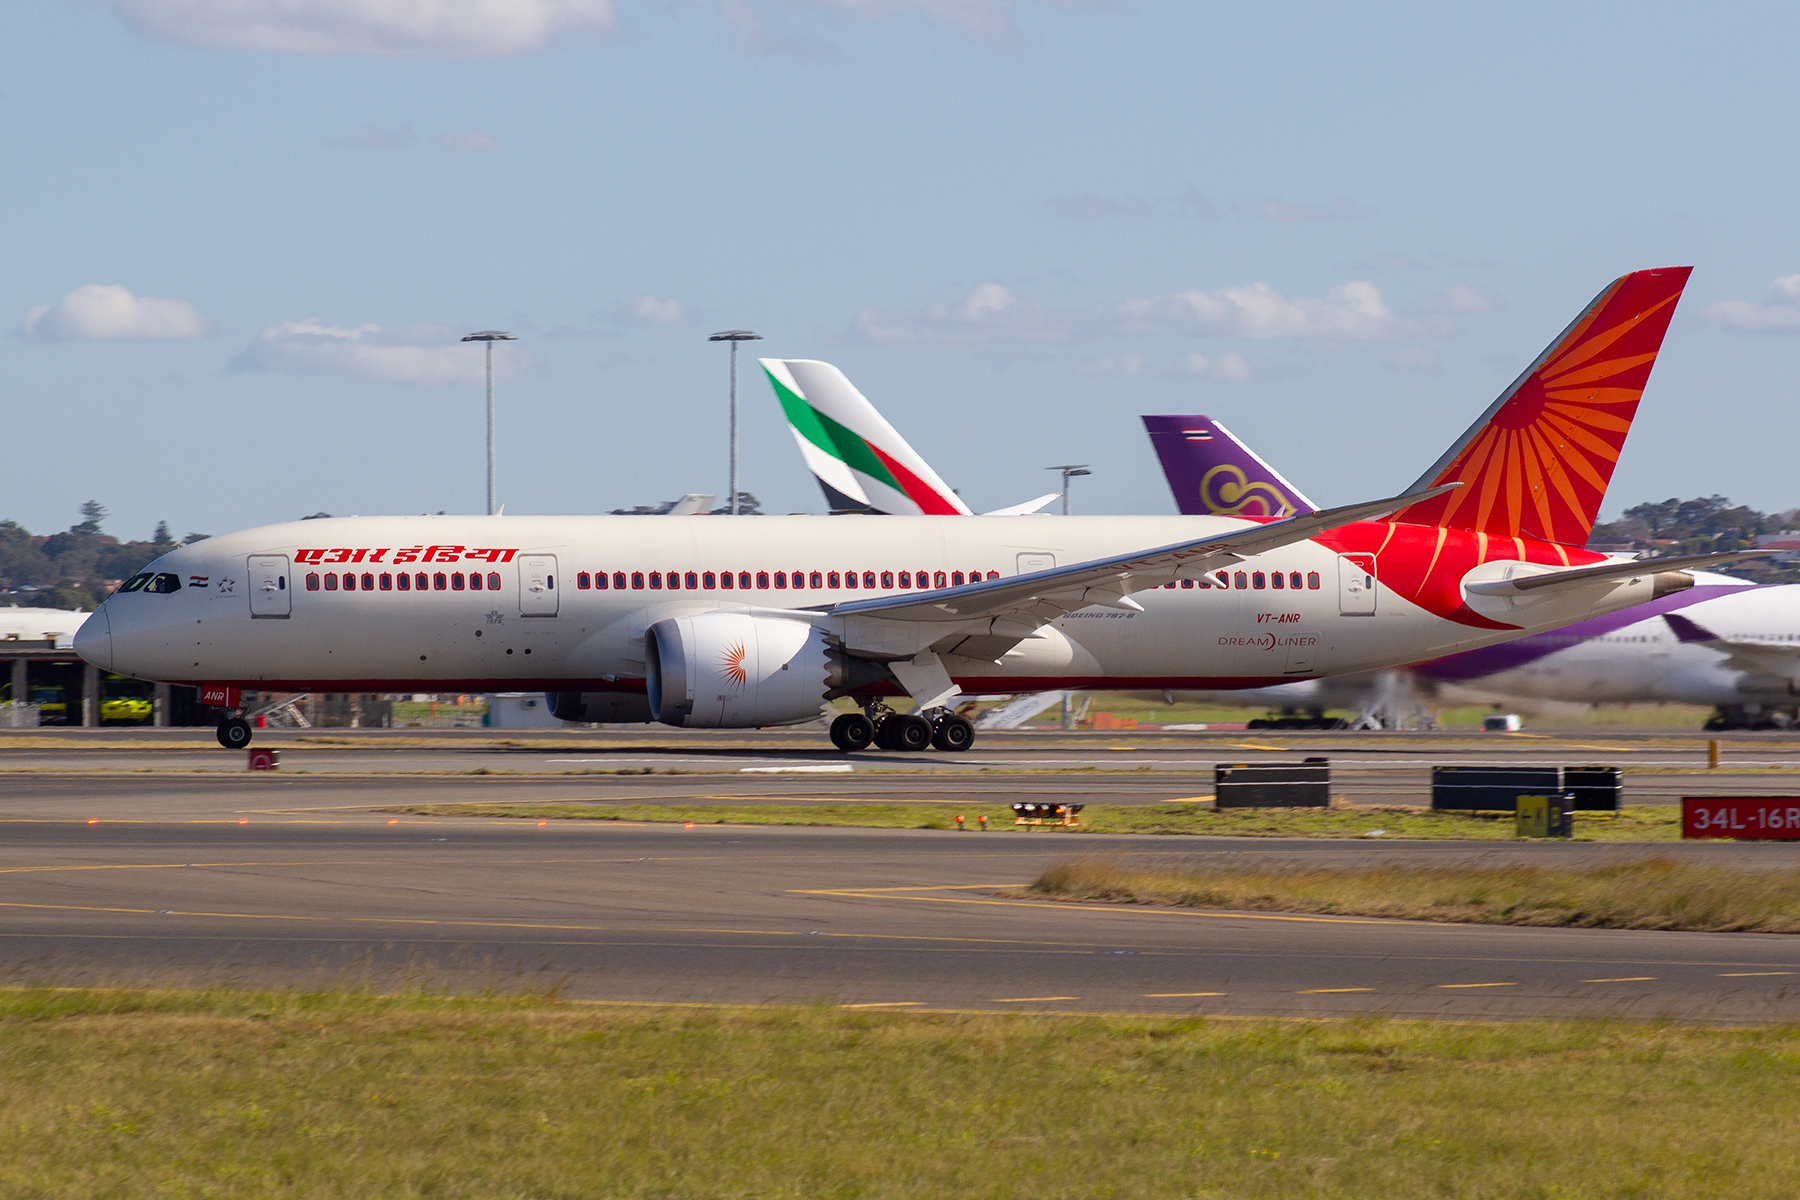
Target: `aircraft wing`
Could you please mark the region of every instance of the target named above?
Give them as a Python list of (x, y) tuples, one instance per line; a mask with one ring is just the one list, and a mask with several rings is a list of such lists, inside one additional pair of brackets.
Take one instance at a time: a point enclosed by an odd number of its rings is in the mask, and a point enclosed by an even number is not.
[(1727, 653), (1735, 666), (1747, 672), (1792, 680), (1800, 679), (1800, 643), (1785, 643), (1762, 639), (1741, 637), (1731, 638), (1722, 637), (1690, 618), (1678, 613), (1664, 613), (1663, 618), (1682, 643), (1702, 644)]
[[(1196, 578), (1221, 565), (1302, 541), (1327, 530), (1381, 516), (1421, 500), (1425, 493), (1340, 507), (1266, 524), (1252, 525), (1157, 548), (948, 589), (851, 601), (822, 610), (835, 616), (880, 618), (887, 621), (958, 622), (1007, 617), (1024, 620), (1031, 627), (1093, 604), (1141, 611), (1129, 593), (1154, 588), (1177, 578)], [(1431, 490), (1435, 493), (1462, 486), (1453, 482)]]
[(1669, 571), (1684, 571), (1721, 565), (1741, 559), (1766, 555), (1775, 551), (1761, 550), (1608, 563), (1597, 566), (1465, 584), (1467, 591), (1483, 596), (1505, 596), (1527, 594), (1545, 589), (1581, 585), (1612, 579), (1658, 574)]

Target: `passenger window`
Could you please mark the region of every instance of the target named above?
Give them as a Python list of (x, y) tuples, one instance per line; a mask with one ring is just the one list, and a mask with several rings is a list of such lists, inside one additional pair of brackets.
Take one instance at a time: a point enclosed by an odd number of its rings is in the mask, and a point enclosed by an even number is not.
[(939, 571), (934, 574), (934, 583), (936, 588), (943, 588), (949, 585), (945, 572)]
[(961, 587), (964, 583), (964, 576), (961, 571), (951, 572), (950, 581), (952, 587)]
[(827, 574), (828, 586), (833, 589), (840, 588), (840, 574), (834, 571)]
[(1302, 578), (1301, 573), (1297, 571), (1290, 573), (1289, 580), (1291, 589), (1299, 590), (1302, 586)]
[(855, 571), (844, 572), (844, 587), (847, 589), (855, 589), (858, 585), (858, 577)]
[(888, 571), (883, 571), (880, 577), (880, 586), (884, 589), (888, 589), (894, 587), (894, 576), (892, 572)]
[(1191, 589), (1196, 585), (1192, 579), (1183, 579), (1179, 582), (1182, 589)]
[(1224, 571), (1219, 571), (1216, 576), (1218, 582), (1218, 586), (1222, 588), (1229, 588), (1230, 584), (1229, 574)]
[(411, 575), (403, 573), (397, 576), (398, 590), (406, 591), (411, 589)]
[(915, 586), (920, 589), (926, 589), (930, 587), (929, 579), (931, 574), (927, 571), (922, 570), (915, 572)]
[(774, 586), (779, 589), (785, 589), (787, 584), (787, 574), (783, 571), (779, 571), (774, 574)]
[(687, 572), (685, 576), (685, 585), (687, 589), (692, 590), (698, 587), (698, 577), (696, 573), (692, 572)]
[(729, 572), (722, 572), (720, 575), (720, 585), (722, 589), (729, 590), (733, 589), (735, 577), (733, 573)]
[(1235, 586), (1239, 589), (1243, 589), (1248, 587), (1248, 578), (1245, 572), (1239, 571), (1235, 573)]
[(447, 590), (447, 577), (445, 573), (438, 572), (433, 575), (433, 580), (434, 590)]
[(625, 589), (627, 585), (625, 572), (615, 572), (613, 576), (613, 587), (616, 591)]
[(328, 573), (325, 577), (325, 590), (338, 590), (338, 576), (334, 573)]
[(758, 572), (756, 576), (756, 587), (760, 590), (767, 590), (770, 585), (769, 576), (767, 572)]
[(863, 574), (863, 586), (867, 588), (874, 588), (876, 585), (876, 574), (872, 571), (865, 571)]
[(991, 570), (987, 572), (987, 579), (991, 581), (994, 580), (998, 580), (1000, 576), (999, 572)]
[(751, 576), (749, 572), (738, 572), (738, 581), (740, 590), (748, 590), (751, 586)]
[(392, 590), (392, 579), (391, 575), (383, 573), (378, 577), (379, 589), (385, 591)]
[(667, 572), (667, 585), (670, 590), (680, 590), (682, 581), (680, 573), (675, 571)]
[(415, 575), (415, 590), (428, 590), (429, 579), (425, 573), (421, 572)]
[(370, 590), (374, 590), (374, 577), (372, 573), (364, 573), (361, 577), (362, 590), (366, 591)]
[(451, 574), (451, 581), (452, 589), (460, 591), (464, 590), (465, 582), (465, 578), (463, 574), (459, 572)]
[(702, 574), (702, 579), (703, 587), (707, 590), (712, 590), (716, 588), (717, 584), (717, 577), (714, 572), (709, 571)]
[(1259, 590), (1265, 588), (1265, 575), (1261, 572), (1253, 572), (1251, 578), (1253, 588)]
[(806, 585), (805, 573), (802, 571), (794, 571), (791, 578), (792, 586), (796, 589), (803, 589)]
[(490, 572), (487, 576), (487, 585), (489, 590), (499, 590), (501, 586), (501, 578), (498, 572)]
[(478, 571), (470, 574), (468, 578), (468, 585), (471, 590), (482, 590), (483, 581), (482, 576)]
[(1320, 575), (1316, 572), (1309, 572), (1307, 575), (1307, 587), (1311, 590), (1316, 590), (1320, 588)]
[(1284, 588), (1284, 574), (1280, 572), (1273, 572), (1270, 581), (1272, 587), (1276, 589), (1280, 589)]
[(307, 590), (316, 591), (320, 589), (320, 576), (316, 573), (308, 573), (306, 577), (306, 584)]
[(593, 576), (593, 587), (597, 590), (608, 590), (608, 575), (604, 572), (595, 572)]
[(586, 572), (578, 572), (576, 577), (578, 589), (583, 590), (589, 589), (591, 585), (591, 576)]
[(909, 588), (912, 586), (911, 579), (911, 573), (907, 571), (901, 571), (899, 574), (899, 587), (904, 588)]
[(653, 590), (660, 590), (662, 587), (662, 576), (660, 572), (651, 572), (649, 575), (649, 587)]
[(355, 574), (351, 573), (346, 573), (343, 577), (343, 590), (352, 591), (356, 590), (357, 584), (357, 578)]
[(820, 589), (823, 585), (823, 577), (821, 573), (817, 571), (810, 572), (810, 586), (814, 589)]

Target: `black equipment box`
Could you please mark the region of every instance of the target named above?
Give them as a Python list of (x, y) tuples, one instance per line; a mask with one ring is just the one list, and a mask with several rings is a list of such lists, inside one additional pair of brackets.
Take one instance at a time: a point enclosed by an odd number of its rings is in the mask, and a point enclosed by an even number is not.
[(1296, 807), (1330, 807), (1329, 762), (1324, 758), (1309, 758), (1300, 763), (1219, 764), (1215, 766), (1215, 808)]
[(1439, 766), (1432, 769), (1431, 806), (1433, 810), (1514, 812), (1520, 795), (1547, 796), (1571, 795), (1571, 808), (1577, 811), (1618, 811), (1621, 793), (1619, 768), (1597, 766), (1564, 768), (1552, 766), (1486, 767)]

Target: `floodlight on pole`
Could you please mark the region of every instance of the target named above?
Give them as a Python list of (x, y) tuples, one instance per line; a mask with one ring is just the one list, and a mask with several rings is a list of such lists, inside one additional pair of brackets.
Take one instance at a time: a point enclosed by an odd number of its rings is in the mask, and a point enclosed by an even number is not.
[(1086, 476), (1091, 474), (1087, 464), (1068, 464), (1048, 467), (1044, 469), (1061, 472), (1062, 515), (1070, 515), (1070, 480), (1075, 477)]
[(739, 449), (737, 389), (737, 359), (738, 343), (750, 340), (762, 340), (760, 335), (746, 330), (726, 330), (710, 335), (709, 342), (730, 342), (730, 406), (729, 429), (729, 514), (739, 515), (738, 455)]
[(493, 382), (493, 342), (517, 340), (516, 336), (502, 331), (486, 330), (465, 335), (460, 341), (485, 343), (486, 358), (487, 476), (487, 515), (494, 515), (496, 510), (495, 451), (495, 416)]

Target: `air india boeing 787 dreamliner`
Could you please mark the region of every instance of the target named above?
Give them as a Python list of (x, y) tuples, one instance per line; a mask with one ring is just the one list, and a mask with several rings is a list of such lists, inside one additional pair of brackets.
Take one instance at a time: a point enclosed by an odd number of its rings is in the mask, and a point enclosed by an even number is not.
[[(345, 692), (546, 690), (565, 720), (653, 720), (686, 727), (743, 728), (812, 721), (828, 698), (853, 697), (863, 710), (836, 719), (830, 736), (840, 748), (967, 749), (974, 728), (949, 707), (963, 689), (987, 693), (1073, 687), (1213, 689), (1256, 686), (1410, 662), (1494, 643), (1634, 605), (1693, 585), (1682, 569), (1722, 557), (1622, 564), (1583, 548), (1690, 268), (1636, 271), (1610, 284), (1405, 495), (1293, 517), (769, 516), (648, 521), (613, 516), (328, 518), (259, 528), (176, 549), (124, 584), (80, 630), (76, 649), (95, 665), (130, 677), (188, 684), (230, 702), (236, 689)], [(850, 384), (833, 366), (805, 360), (763, 360), (786, 407)], [(868, 478), (910, 495), (923, 483), (867, 443), (838, 448)], [(220, 724), (223, 745), (247, 744), (250, 727), (237, 715)], [(912, 698), (913, 713), (891, 712), (884, 697)]]

